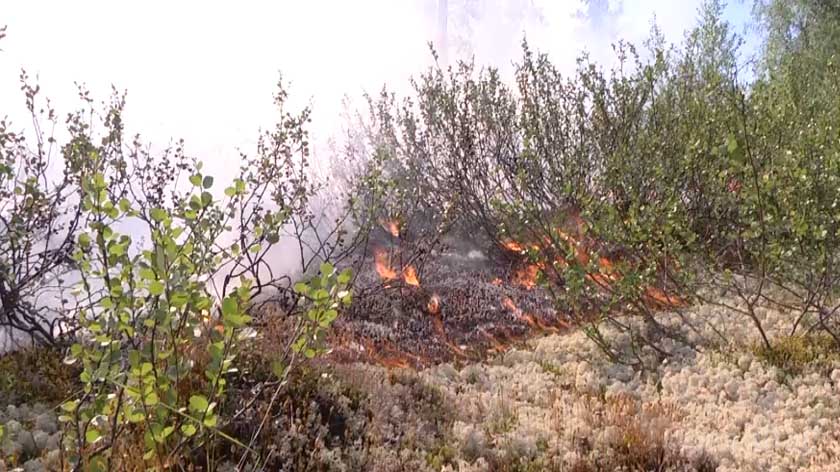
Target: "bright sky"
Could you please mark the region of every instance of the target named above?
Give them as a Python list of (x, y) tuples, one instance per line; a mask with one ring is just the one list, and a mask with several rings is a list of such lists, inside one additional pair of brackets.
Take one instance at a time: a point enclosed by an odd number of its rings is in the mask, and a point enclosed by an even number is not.
[[(76, 106), (74, 81), (84, 82), (97, 98), (106, 99), (111, 85), (128, 90), (127, 118), (130, 132), (140, 131), (150, 141), (164, 146), (173, 138), (185, 138), (191, 154), (201, 156), (212, 172), (222, 176), (236, 160), (238, 146), (249, 151), (259, 127), (273, 124), (271, 96), (280, 70), (292, 82), (291, 95), (299, 106), (310, 101), (314, 106), (316, 143), (327, 137), (339, 125), (342, 95), (358, 96), (362, 90), (377, 92), (385, 82), (398, 91), (407, 85), (407, 77), (430, 64), (427, 42), (436, 38), (435, 8), (438, 0), (293, 0), (223, 2), (203, 0), (125, 2), (110, 0), (3, 0), (0, 25), (8, 25), (8, 37), (0, 43), (0, 115), (10, 115), (19, 125), (23, 102), (17, 80), (21, 67), (38, 76), (45, 94), (52, 98), (62, 115)], [(532, 47), (549, 53), (560, 66), (571, 69), (579, 52), (586, 47), (596, 57), (607, 57), (609, 44), (620, 37), (639, 43), (648, 34), (654, 13), (668, 41), (679, 42), (685, 30), (694, 24), (700, 0), (625, 0), (613, 31), (593, 30), (590, 20), (574, 15), (583, 8), (581, 0), (540, 0), (544, 23), (527, 25), (527, 34)], [(506, 66), (517, 57), (521, 33), (504, 26), (505, 11), (487, 12), (473, 33), (477, 62)], [(747, 16), (749, 6), (737, 3), (727, 9), (727, 17), (741, 28)]]

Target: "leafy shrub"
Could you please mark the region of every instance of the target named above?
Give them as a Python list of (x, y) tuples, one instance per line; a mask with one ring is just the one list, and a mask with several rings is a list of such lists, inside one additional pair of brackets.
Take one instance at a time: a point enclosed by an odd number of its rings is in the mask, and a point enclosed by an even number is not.
[(40, 88), (30, 82), (26, 74), (22, 73), (20, 78), (26, 106), (36, 132), (28, 141), (26, 132), (15, 132), (6, 117), (0, 120), (0, 223), (0, 330), (5, 343), (4, 350), (26, 341), (56, 345), (60, 335), (69, 331), (71, 327), (65, 325), (65, 293), (61, 290), (62, 280), (73, 266), (70, 257), (73, 248), (76, 231), (82, 220), (82, 209), (75, 195), (76, 189), (65, 171), (64, 178), (55, 178), (51, 174), (58, 149), (54, 136), (43, 130), (55, 130), (58, 116), (48, 103), (44, 106), (39, 99)]
[[(351, 269), (340, 272), (325, 260), (346, 254), (339, 225), (301, 262), (304, 273), (301, 282), (291, 287), (291, 276), (274, 273), (265, 257), (279, 243), (283, 229), (293, 223), (298, 244), (307, 245), (308, 231), (320, 231), (307, 202), (318, 190), (305, 173), (308, 145), (304, 124), (308, 121), (308, 110), (297, 116), (282, 111), (286, 95), (281, 86), (275, 99), (282, 116), (276, 129), (259, 137), (256, 157), (245, 156), (240, 172), (219, 200), (213, 192), (214, 178), (201, 172), (201, 163), (185, 157), (182, 144), (155, 159), (136, 139), (125, 152), (122, 135), (123, 97), (116, 95), (103, 113), (106, 136), (97, 145), (81, 111), (69, 117), (71, 139), (64, 149), (67, 185), (78, 193), (79, 220), (87, 224), (77, 234), (72, 257), (80, 277), (71, 323), (77, 333), (66, 362), (79, 366), (83, 395), (62, 405), (69, 462), (91, 469), (165, 467), (194, 462), (213, 467), (218, 437), (249, 451), (251, 447), (225, 433), (225, 399), (241, 343), (257, 335), (251, 325), (261, 299), (281, 295), (291, 303), (286, 313), (297, 320), (289, 335), (289, 345), (273, 359), (272, 368), (280, 386), (299, 358), (311, 358), (324, 352), (324, 333), (350, 299)], [(320, 272), (315, 278), (306, 273), (313, 260), (321, 259)], [(189, 189), (179, 183), (185, 173)]]
[[(598, 330), (603, 322), (625, 331), (637, 346), (668, 356), (660, 341), (664, 337), (685, 341), (654, 318), (656, 310), (675, 310), (696, 300), (716, 304), (722, 291), (737, 294), (738, 306), (727, 306), (754, 326), (766, 349), (773, 347), (757, 310), (762, 303), (798, 313), (790, 332), (821, 330), (840, 344), (835, 263), (840, 255), (840, 222), (836, 208), (840, 172), (836, 134), (838, 86), (836, 60), (824, 43), (806, 61), (789, 51), (778, 68), (746, 85), (739, 77), (739, 39), (722, 19), (722, 3), (709, 0), (701, 10), (701, 20), (680, 49), (667, 47), (655, 29), (642, 54), (624, 42), (616, 46), (617, 65), (608, 72), (583, 57), (576, 72), (565, 76), (544, 55), (534, 54), (526, 45), (511, 88), (494, 69), (476, 70), (474, 64), (462, 63), (447, 72), (434, 68), (414, 83), (414, 97), (398, 103), (385, 93), (373, 121), (398, 162), (411, 162), (393, 183), (416, 194), (416, 200), (437, 202), (428, 209), (449, 207), (457, 216), (455, 224), (482, 229), (490, 242), (510, 256), (532, 260), (561, 312), (568, 313), (613, 360), (644, 367), (639, 351), (626, 354), (612, 348)], [(645, 323), (626, 323), (622, 317), (637, 317)]]

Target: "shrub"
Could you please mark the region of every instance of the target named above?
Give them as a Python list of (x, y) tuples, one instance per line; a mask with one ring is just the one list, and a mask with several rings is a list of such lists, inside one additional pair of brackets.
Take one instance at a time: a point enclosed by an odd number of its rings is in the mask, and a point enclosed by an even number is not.
[[(565, 76), (545, 55), (535, 54), (524, 44), (522, 62), (517, 66), (514, 88), (507, 85), (493, 68), (480, 70), (468, 62), (446, 71), (434, 68), (414, 83), (414, 98), (398, 103), (385, 93), (372, 120), (398, 162), (412, 163), (392, 179), (395, 187), (413, 191), (416, 200), (436, 202), (427, 211), (450, 206), (457, 217), (451, 226), (481, 228), (491, 243), (510, 256), (532, 260), (561, 312), (568, 313), (613, 360), (644, 367), (638, 348), (627, 355), (611, 347), (599, 330), (605, 322), (627, 333), (637, 346), (668, 356), (660, 341), (664, 336), (685, 342), (679, 334), (658, 322), (654, 314), (661, 310), (677, 311), (695, 301), (717, 304), (722, 290), (736, 294), (739, 304), (729, 306), (755, 328), (767, 350), (773, 346), (757, 311), (762, 303), (799, 313), (788, 329), (793, 333), (818, 330), (839, 341), (836, 262), (840, 254), (840, 222), (835, 208), (840, 171), (836, 135), (838, 98), (836, 60), (823, 54), (818, 61), (787, 55), (783, 66), (747, 85), (739, 77), (739, 39), (722, 19), (722, 3), (709, 0), (701, 10), (701, 20), (680, 49), (666, 46), (655, 29), (642, 54), (624, 42), (616, 46), (617, 65), (607, 72), (583, 57), (574, 73)], [(627, 316), (641, 319), (643, 323), (626, 323)]]
[[(83, 126), (71, 127), (72, 138), (65, 154), (72, 181), (77, 184), (86, 227), (79, 234), (73, 258), (81, 273), (75, 321), (80, 330), (77, 342), (71, 347), (68, 362), (80, 364), (84, 395), (62, 405), (70, 461), (94, 469), (142, 466), (163, 468), (195, 461), (211, 468), (216, 462), (214, 441), (221, 437), (250, 452), (250, 446), (222, 431), (227, 420), (220, 410), (225, 403), (229, 374), (236, 370), (239, 345), (256, 335), (250, 326), (255, 309), (252, 302), (272, 289), (286, 294), (293, 302), (287, 314), (297, 317), (286, 348), (273, 359), (272, 370), (281, 384), (299, 358), (311, 358), (324, 352), (324, 333), (350, 299), (351, 270), (339, 272), (328, 262), (320, 263), (320, 274), (289, 287), (290, 276), (272, 273), (265, 256), (280, 241), (280, 233), (288, 223), (311, 221), (307, 201), (317, 190), (304, 173), (308, 151), (305, 129), (308, 111), (298, 116), (283, 113), (275, 130), (260, 137), (257, 157), (246, 157), (240, 171), (220, 200), (212, 193), (214, 178), (201, 172), (201, 163), (186, 159), (181, 146), (157, 159), (139, 151), (139, 142), (127, 158), (120, 146), (122, 100), (115, 100), (105, 115), (110, 138), (96, 147)], [(312, 258), (340, 256), (342, 244), (319, 239), (321, 245), (303, 265), (305, 270)], [(185, 173), (191, 189), (183, 191), (178, 177)], [(276, 102), (281, 111), (286, 96), (281, 86)], [(148, 242), (140, 245), (133, 236), (148, 238)], [(119, 231), (125, 226), (132, 228), (132, 234)]]
[(44, 106), (39, 99), (40, 88), (30, 82), (24, 71), (20, 78), (26, 106), (34, 127), (34, 136), (14, 131), (10, 122), (5, 119), (0, 120), (0, 222), (0, 331), (6, 345), (0, 348), (4, 350), (26, 341), (56, 345), (59, 336), (72, 328), (66, 324), (66, 294), (61, 290), (63, 279), (73, 266), (70, 256), (74, 247), (76, 231), (82, 220), (82, 209), (78, 200), (74, 198), (76, 190), (67, 173), (61, 178), (55, 179), (51, 173), (57, 156), (58, 146), (51, 130), (55, 130), (59, 118), (48, 102)]

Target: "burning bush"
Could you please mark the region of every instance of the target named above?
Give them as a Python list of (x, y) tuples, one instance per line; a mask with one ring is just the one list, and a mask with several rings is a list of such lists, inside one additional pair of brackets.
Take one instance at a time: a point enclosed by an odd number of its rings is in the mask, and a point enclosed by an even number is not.
[[(410, 195), (424, 210), (415, 214), (438, 221), (451, 214), (450, 235), (473, 241), (482, 233), (501, 261), (504, 251), (521, 262), (513, 280), (528, 289), (540, 284), (552, 295), (557, 311), (567, 313), (615, 360), (640, 365), (641, 359), (619, 355), (598, 333), (603, 321), (627, 331), (637, 342), (669, 355), (659, 347), (661, 337), (678, 337), (651, 316), (656, 310), (676, 310), (696, 300), (712, 302), (722, 289), (738, 293), (745, 303), (740, 313), (760, 332), (766, 349), (773, 349), (755, 309), (761, 299), (802, 311), (791, 332), (821, 330), (840, 343), (836, 296), (840, 280), (833, 268), (840, 256), (840, 221), (835, 210), (839, 173), (836, 136), (826, 132), (838, 118), (836, 69), (789, 57), (785, 72), (746, 86), (738, 80), (738, 40), (721, 17), (721, 5), (711, 1), (704, 7), (702, 20), (681, 49), (667, 48), (655, 33), (649, 42), (645, 61), (632, 45), (617, 45), (617, 66), (608, 73), (583, 58), (576, 72), (566, 77), (543, 55), (535, 54), (526, 46), (511, 89), (493, 68), (480, 70), (464, 61), (449, 71), (433, 69), (414, 82), (415, 96), (400, 103), (387, 93), (370, 102), (375, 118), (369, 121), (387, 160), (399, 169), (392, 181), (395, 194)], [(799, 93), (801, 81), (812, 83), (820, 98), (806, 103)], [(626, 315), (647, 320), (640, 332), (621, 320)]]

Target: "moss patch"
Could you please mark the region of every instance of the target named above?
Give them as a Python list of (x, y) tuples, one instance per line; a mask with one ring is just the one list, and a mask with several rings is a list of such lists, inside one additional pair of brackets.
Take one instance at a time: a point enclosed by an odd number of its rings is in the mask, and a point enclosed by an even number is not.
[(54, 406), (70, 397), (78, 387), (78, 379), (79, 369), (71, 365), (66, 365), (63, 361), (64, 356), (61, 348), (47, 347), (31, 347), (6, 354), (0, 357), (0, 404), (43, 403)]
[(789, 375), (794, 376), (810, 371), (815, 371), (827, 376), (840, 362), (840, 350), (833, 338), (827, 335), (796, 335), (777, 338), (771, 342), (772, 348), (768, 349), (762, 345), (755, 345), (751, 349), (754, 355), (763, 362), (776, 367)]

